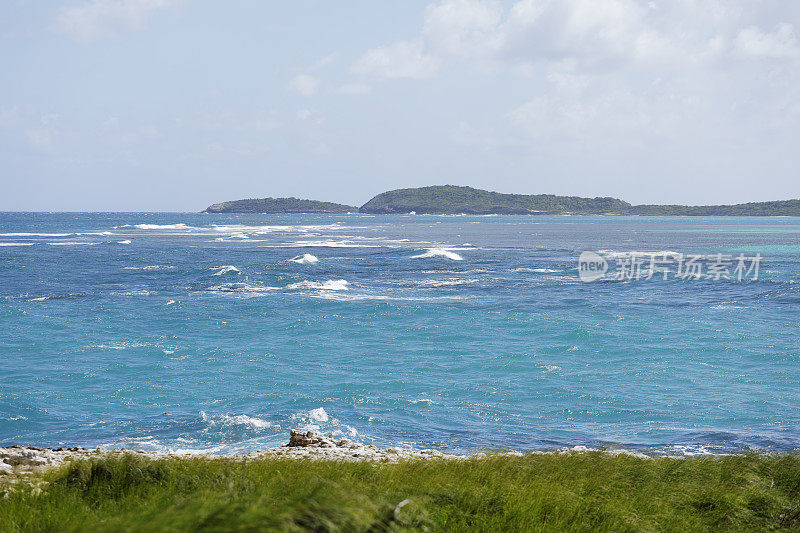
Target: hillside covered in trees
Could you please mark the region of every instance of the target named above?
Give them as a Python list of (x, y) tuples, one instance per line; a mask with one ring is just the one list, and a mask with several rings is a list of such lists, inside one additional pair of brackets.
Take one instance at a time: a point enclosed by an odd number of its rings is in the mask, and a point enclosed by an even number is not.
[(587, 214), (613, 215), (684, 216), (800, 216), (800, 200), (757, 202), (729, 205), (690, 206), (680, 205), (634, 205), (619, 199), (608, 197), (587, 198), (574, 196), (506, 194), (462, 186), (445, 185), (393, 190), (379, 194), (359, 208), (341, 204), (293, 198), (271, 198), (239, 200), (215, 204), (206, 208), (205, 213), (320, 213), (421, 214)]
[(334, 203), (290, 197), (288, 198), (273, 198), (249, 199), (230, 201), (214, 204), (205, 209), (203, 213), (262, 213), (266, 214), (273, 213), (337, 213), (358, 212), (357, 207)]

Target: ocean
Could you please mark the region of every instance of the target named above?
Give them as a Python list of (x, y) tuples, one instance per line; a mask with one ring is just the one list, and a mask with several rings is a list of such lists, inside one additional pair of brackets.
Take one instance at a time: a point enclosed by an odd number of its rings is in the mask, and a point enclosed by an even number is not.
[[(559, 216), (214, 215), (149, 213), (1, 213), (0, 232), (0, 445), (124, 447), (156, 451), (230, 453), (253, 451), (286, 443), (290, 428), (313, 429), (367, 443), (458, 452), (547, 449), (579, 445), (683, 455), (761, 450), (790, 451), (800, 449), (800, 219)], [(651, 266), (653, 257), (670, 266), (654, 275), (604, 275), (591, 282), (581, 280), (578, 259), (587, 250), (611, 264)], [(707, 274), (679, 277), (683, 255), (703, 257)], [(729, 261), (721, 276), (711, 268), (714, 256)], [(740, 257), (750, 258), (744, 277), (735, 268)]]

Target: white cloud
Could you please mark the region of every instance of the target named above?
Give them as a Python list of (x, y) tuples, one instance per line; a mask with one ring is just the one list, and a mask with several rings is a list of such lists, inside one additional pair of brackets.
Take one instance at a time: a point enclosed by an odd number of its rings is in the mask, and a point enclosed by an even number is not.
[(153, 12), (171, 7), (177, 4), (182, 0), (91, 0), (82, 4), (62, 9), (55, 25), (59, 31), (79, 40), (86, 41), (97, 39), (125, 31), (141, 28)]
[(736, 39), (736, 49), (746, 56), (770, 58), (797, 58), (800, 54), (800, 49), (792, 24), (782, 23), (774, 33), (766, 33), (755, 27), (749, 27), (740, 31)]
[(301, 74), (294, 77), (289, 83), (287, 87), (289, 90), (306, 97), (312, 96), (317, 92), (319, 85), (319, 81), (316, 77), (306, 74)]
[(743, 60), (767, 57), (788, 59), (798, 57), (798, 42), (791, 24), (781, 23), (773, 33), (752, 25), (757, 4), (745, 2), (683, 0), (659, 4), (637, 0), (519, 0), (506, 10), (495, 0), (439, 0), (426, 8), (419, 36), (370, 49), (352, 66), (352, 72), (377, 78), (421, 78), (433, 76), (446, 64), (464, 62), (479, 70), (507, 69), (518, 72), (530, 72), (533, 64), (572, 59), (591, 69), (614, 69), (629, 64), (644, 66), (693, 66), (728, 60)]
[(425, 78), (433, 76), (439, 68), (439, 60), (426, 52), (424, 44), (420, 39), (413, 41), (399, 41), (390, 45), (374, 48), (366, 52), (351, 68), (352, 72), (359, 75), (381, 79), (396, 78)]

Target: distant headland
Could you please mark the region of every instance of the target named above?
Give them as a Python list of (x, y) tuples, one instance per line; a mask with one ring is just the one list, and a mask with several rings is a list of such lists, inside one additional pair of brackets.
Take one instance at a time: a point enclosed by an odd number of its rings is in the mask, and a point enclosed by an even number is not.
[(462, 186), (445, 185), (393, 190), (379, 194), (360, 207), (328, 202), (290, 198), (244, 199), (213, 204), (202, 212), (207, 213), (355, 213), (382, 214), (487, 214), (536, 215), (565, 214), (676, 216), (800, 216), (800, 200), (757, 202), (728, 205), (695, 206), (675, 205), (634, 205), (619, 199), (608, 197), (587, 198), (574, 196), (506, 194)]

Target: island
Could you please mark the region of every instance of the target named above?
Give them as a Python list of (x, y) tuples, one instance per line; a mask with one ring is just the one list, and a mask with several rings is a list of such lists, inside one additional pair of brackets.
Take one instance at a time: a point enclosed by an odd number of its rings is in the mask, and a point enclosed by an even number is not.
[(375, 214), (405, 213), (414, 212), (418, 214), (551, 214), (573, 213), (592, 214), (605, 214), (618, 213), (630, 207), (627, 202), (609, 197), (589, 198), (543, 194), (539, 195), (507, 194), (488, 191), (465, 186), (443, 185), (393, 190), (379, 194), (362, 206), (359, 212)]
[(236, 200), (213, 204), (202, 212), (207, 213), (252, 213), (265, 214), (288, 213), (339, 213), (358, 212), (358, 207), (329, 202), (287, 197), (289, 198), (269, 198)]
[(272, 198), (237, 200), (215, 204), (207, 208), (204, 213), (324, 213), (409, 214), (464, 214), (483, 215), (496, 214), (519, 215), (559, 215), (563, 214), (588, 215), (694, 216), (800, 216), (800, 199), (727, 205), (688, 206), (684, 205), (633, 205), (623, 200), (610, 197), (599, 197), (591, 198), (545, 194), (528, 195), (499, 193), (466, 186), (441, 185), (392, 190), (377, 195), (359, 208), (341, 204), (293, 198)]

